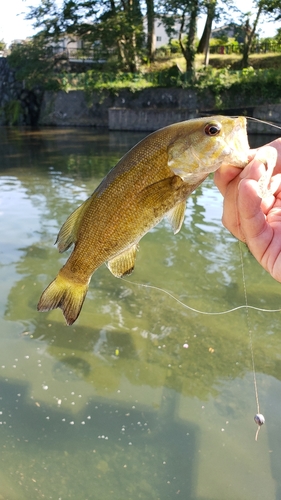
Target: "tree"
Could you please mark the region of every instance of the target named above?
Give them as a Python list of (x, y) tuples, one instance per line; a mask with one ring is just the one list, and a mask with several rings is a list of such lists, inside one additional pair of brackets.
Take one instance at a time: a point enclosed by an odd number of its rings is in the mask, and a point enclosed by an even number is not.
[(205, 55), (205, 66), (207, 66), (209, 62), (209, 46), (212, 28), (212, 24), (216, 16), (216, 14), (217, 0), (207, 0), (206, 9), (207, 7), (207, 15), (204, 30), (197, 49), (197, 53), (204, 53)]
[(41, 4), (37, 7), (30, 9), (27, 19), (34, 20), (34, 27), (42, 29), (41, 34), (47, 39), (58, 40), (66, 35), (77, 37), (88, 47), (96, 43), (100, 44), (107, 53), (108, 57), (115, 55), (121, 68), (125, 70), (136, 71), (139, 59), (142, 53), (144, 36), (140, 0), (65, 0), (61, 8), (57, 7), (54, 0), (41, 0)]
[(243, 29), (244, 33), (243, 54), (241, 64), (242, 68), (245, 68), (249, 66), (249, 57), (253, 44), (258, 24), (262, 15), (270, 15), (275, 17), (276, 20), (281, 18), (281, 0), (257, 0), (255, 3), (255, 11), (252, 26), (250, 24), (250, 20), (251, 12), (244, 15)]
[(258, 7), (252, 28), (251, 29), (249, 18), (246, 18), (246, 20), (243, 26), (244, 37), (243, 50), (241, 65), (242, 68), (247, 68), (249, 65), (249, 57), (254, 39), (254, 37), (258, 23), (260, 17), (262, 12), (263, 6), (262, 8), (262, 3), (261, 1), (259, 6), (258, 4)]
[(178, 39), (181, 50), (186, 62), (186, 70), (193, 77), (195, 70), (195, 61), (196, 49), (195, 45), (197, 32), (197, 19), (203, 4), (202, 4), (201, 0), (187, 0), (183, 2), (180, 0), (168, 0), (166, 3), (161, 5), (161, 9), (162, 19), (167, 31), (171, 33), (174, 32), (175, 22), (179, 20), (179, 26)]
[[(198, 46), (197, 53), (205, 53), (205, 65), (208, 65), (209, 45), (213, 20), (223, 19), (227, 22), (229, 27), (233, 22), (233, 13), (240, 14), (241, 24), (241, 31), (243, 35), (243, 54), (241, 64), (242, 68), (248, 67), (249, 63), (249, 55), (251, 51), (255, 37), (258, 24), (262, 15), (269, 14), (277, 16), (276, 19), (281, 18), (281, 0), (256, 0), (254, 5), (255, 9), (254, 14), (249, 13), (243, 14), (231, 0), (228, 0), (224, 2), (219, 2), (219, 0), (205, 0), (204, 5), (207, 12), (206, 20), (204, 30)], [(253, 18), (252, 27), (250, 23), (250, 18)], [(228, 23), (231, 15), (232, 22)]]
[(35, 87), (44, 90), (58, 90), (62, 87), (62, 83), (58, 75), (66, 61), (63, 56), (54, 54), (52, 47), (45, 44), (45, 38), (39, 34), (34, 36), (31, 40), (20, 44), (13, 44), (11, 48), (11, 53), (8, 57), (8, 60), (11, 67), (15, 69), (17, 80), (24, 81), (26, 90), (33, 90)]
[(224, 22), (226, 31), (231, 27), (236, 26), (233, 22), (233, 14), (241, 13), (232, 0), (205, 0), (203, 3), (203, 9), (206, 13), (206, 19), (204, 29), (200, 40), (198, 45), (197, 52), (199, 54), (205, 54), (205, 64), (207, 67), (209, 60), (209, 48), (213, 25), (214, 21), (219, 22), (217, 21)]
[(182, 37), (184, 22), (185, 12), (182, 17), (181, 29), (179, 33), (179, 41), (181, 49), (186, 61), (186, 71), (193, 74), (195, 69), (194, 65), (195, 63), (195, 56), (196, 52), (195, 43), (197, 31), (197, 19), (199, 12), (199, 0), (193, 0), (191, 3), (189, 13), (190, 16), (189, 20), (189, 24), (186, 44), (184, 45)]
[(272, 18), (275, 20), (280, 20), (281, 18), (281, 1), (279, 0), (270, 0), (264, 2), (264, 9), (265, 13), (269, 14), (271, 18)]

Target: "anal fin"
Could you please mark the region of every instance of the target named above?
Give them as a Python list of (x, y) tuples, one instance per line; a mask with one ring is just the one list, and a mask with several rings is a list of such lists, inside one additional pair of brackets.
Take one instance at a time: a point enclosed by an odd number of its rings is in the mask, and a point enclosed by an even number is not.
[(137, 249), (137, 245), (134, 245), (128, 249), (120, 254), (116, 257), (108, 261), (107, 266), (108, 268), (115, 277), (121, 278), (122, 276), (131, 274), (134, 269), (136, 253)]
[(169, 221), (175, 234), (176, 234), (180, 231), (184, 218), (186, 206), (186, 200), (184, 200), (173, 207), (167, 214), (168, 221)]

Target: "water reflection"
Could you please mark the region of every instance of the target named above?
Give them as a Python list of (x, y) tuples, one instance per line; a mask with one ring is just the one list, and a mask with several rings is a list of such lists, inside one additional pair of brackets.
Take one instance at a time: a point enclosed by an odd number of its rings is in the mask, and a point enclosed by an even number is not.
[[(150, 283), (171, 292), (186, 304), (204, 311), (222, 311), (245, 303), (239, 245), (221, 225), (221, 199), (209, 178), (188, 201), (184, 226), (176, 238), (165, 221), (142, 239), (134, 273), (129, 281), (116, 280), (104, 266), (95, 273), (81, 316), (73, 328), (66, 328), (60, 310), (41, 315), (35, 310), (39, 295), (66, 259), (53, 245), (58, 229), (72, 210), (91, 193), (102, 177), (124, 152), (141, 138), (141, 134), (109, 134), (91, 130), (55, 130), (33, 131), (2, 129), (0, 143), (2, 162), (0, 177), (1, 196), (0, 295), (0, 413), (2, 462), (0, 497), (18, 500), (44, 498), (120, 498), (216, 500), (280, 498), (281, 485), (276, 465), (280, 460), (279, 428), (281, 379), (279, 313), (270, 314), (249, 310), (249, 323), (252, 331), (260, 400), (267, 420), (256, 445), (254, 441), (255, 427), (253, 417), (256, 412), (248, 329), (245, 309), (223, 316), (203, 316), (191, 312), (160, 291), (139, 287), (133, 283)], [(246, 248), (242, 248), (249, 304), (270, 309), (280, 307), (280, 285), (272, 280), (251, 257)], [(256, 466), (262, 456), (262, 467)]]

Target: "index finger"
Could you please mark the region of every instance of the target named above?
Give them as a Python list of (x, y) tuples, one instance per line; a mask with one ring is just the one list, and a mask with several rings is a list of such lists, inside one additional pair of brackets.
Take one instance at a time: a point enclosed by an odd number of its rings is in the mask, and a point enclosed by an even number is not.
[(257, 192), (257, 183), (254, 179), (245, 178), (241, 180), (239, 185), (238, 208), (240, 218), (241, 230), (245, 238), (247, 245), (257, 260), (261, 261), (268, 246), (269, 245), (273, 235), (273, 230), (267, 222), (261, 206), (262, 201)]
[(219, 190), (223, 196), (225, 196), (228, 186), (231, 182), (241, 174), (241, 168), (230, 166), (221, 166), (214, 174), (214, 181)]

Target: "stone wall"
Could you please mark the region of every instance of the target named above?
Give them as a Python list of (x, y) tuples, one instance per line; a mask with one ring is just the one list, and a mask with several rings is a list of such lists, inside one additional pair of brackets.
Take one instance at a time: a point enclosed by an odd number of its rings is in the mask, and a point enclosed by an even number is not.
[(0, 125), (11, 125), (15, 124), (24, 125), (33, 125), (37, 124), (39, 116), (40, 106), (42, 98), (42, 92), (38, 89), (34, 89), (31, 91), (24, 88), (24, 82), (17, 81), (15, 75), (15, 71), (9, 67), (7, 59), (3, 57), (0, 57)]

